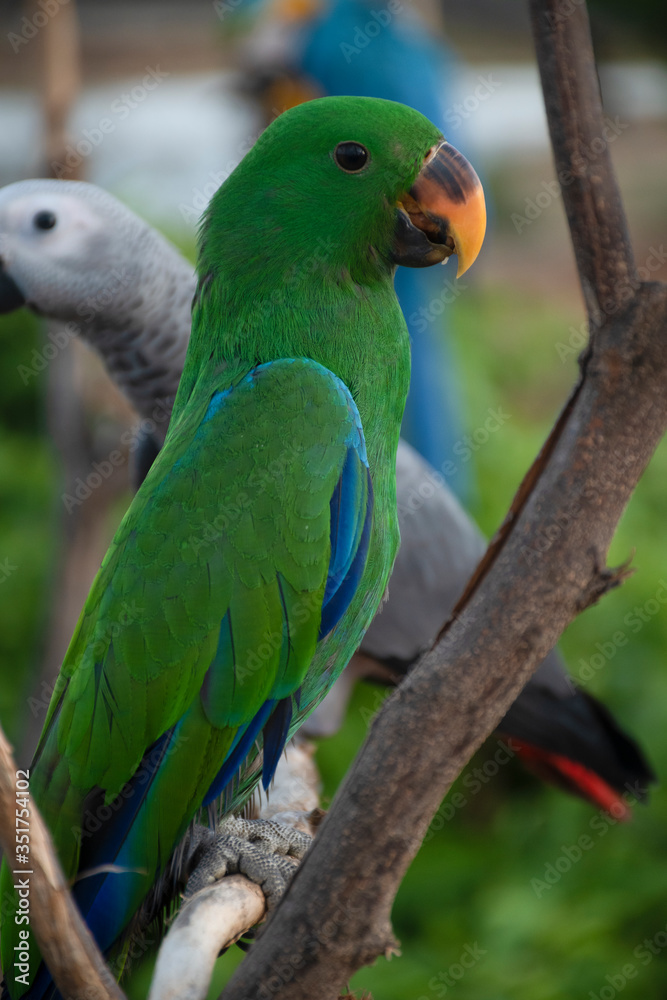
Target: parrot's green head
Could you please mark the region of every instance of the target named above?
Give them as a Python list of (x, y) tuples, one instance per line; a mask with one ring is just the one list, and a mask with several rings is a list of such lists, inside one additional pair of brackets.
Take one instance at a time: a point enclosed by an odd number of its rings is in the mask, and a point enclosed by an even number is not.
[(396, 264), (425, 267), (457, 253), (460, 275), (477, 257), (485, 230), (484, 198), (479, 180), (467, 160), (444, 140), (438, 129), (416, 110), (397, 103), (372, 98), (327, 97), (294, 107), (274, 121), (212, 199), (201, 228), (199, 279), (224, 277), (255, 293), (262, 283), (288, 282), (292, 288), (304, 282), (352, 280), (362, 287), (390, 277)]

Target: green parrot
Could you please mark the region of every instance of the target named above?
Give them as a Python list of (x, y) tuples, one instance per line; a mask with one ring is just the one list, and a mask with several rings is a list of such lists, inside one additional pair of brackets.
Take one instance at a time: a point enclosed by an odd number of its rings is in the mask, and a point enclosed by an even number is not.
[[(459, 275), (474, 261), (484, 236), (485, 214), (481, 185), (471, 166), (420, 113), (401, 105), (373, 98), (324, 98), (297, 107), (275, 120), (213, 198), (201, 225), (191, 338), (165, 444), (123, 519), (89, 594), (59, 675), (30, 774), (30, 792), (51, 830), (65, 873), (75, 878), (74, 896), (102, 951), (115, 949), (196, 816), (209, 807), (220, 816), (249, 795), (261, 769), (246, 770), (257, 741), (262, 746), (261, 781), (268, 787), (285, 742), (320, 701), (352, 656), (382, 599), (399, 543), (395, 491), (396, 449), (409, 378), (409, 341), (392, 283), (395, 265), (426, 266), (458, 253)], [(27, 969), (14, 961), (21, 911), (16, 899), (2, 927), (2, 962), (11, 998), (58, 996), (32, 939)], [(12, 890), (12, 858), (2, 869), (3, 901)]]

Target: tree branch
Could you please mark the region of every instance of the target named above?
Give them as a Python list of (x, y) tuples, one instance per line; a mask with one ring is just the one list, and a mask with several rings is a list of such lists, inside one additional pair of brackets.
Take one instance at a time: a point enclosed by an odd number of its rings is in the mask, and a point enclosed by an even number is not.
[[(31, 801), (29, 820), (29, 865), (14, 878), (28, 883), (29, 920), (44, 958), (62, 995), (71, 1000), (124, 1000), (124, 996), (108, 969), (92, 937), (72, 900), (67, 883), (53, 848), (50, 836), (35, 806)], [(17, 806), (17, 772), (5, 734), (0, 727), (0, 844), (10, 867), (17, 854), (15, 818)]]
[(174, 923), (162, 943), (147, 1000), (201, 1000), (207, 996), (212, 972), (219, 953), (232, 945), (251, 928), (263, 920), (266, 912), (265, 898), (262, 889), (241, 875), (231, 875), (200, 891), (182, 906)]
[(598, 326), (606, 315), (613, 314), (626, 304), (638, 283), (622, 200), (613, 171), (609, 149), (609, 128), (603, 115), (598, 77), (592, 47), (586, 4), (566, 3), (562, 0), (530, 0), (531, 19), (557, 174), (560, 182), (581, 284), (591, 327)]
[(594, 335), (582, 362), (582, 377), (547, 443), (528, 474), (502, 530), (436, 645), (386, 702), (277, 913), (225, 989), (224, 1000), (260, 999), (270, 978), (273, 1000), (333, 1000), (356, 970), (394, 947), (389, 914), (396, 891), (443, 797), (471, 756), (501, 719), (529, 677), (572, 619), (622, 579), (626, 571), (605, 568), (606, 554), (618, 521), (667, 424), (667, 285), (637, 284), (623, 211), (606, 147), (591, 162), (582, 164), (577, 157), (604, 132), (585, 6), (565, 17), (554, 0), (533, 0), (533, 19), (552, 138), (582, 285)]

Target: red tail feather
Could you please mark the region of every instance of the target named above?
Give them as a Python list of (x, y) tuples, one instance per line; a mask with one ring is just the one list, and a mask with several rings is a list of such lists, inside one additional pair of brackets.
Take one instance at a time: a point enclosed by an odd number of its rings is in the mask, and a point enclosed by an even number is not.
[(603, 809), (615, 819), (621, 821), (628, 821), (632, 815), (632, 811), (620, 794), (595, 773), (579, 763), (571, 760), (564, 756), (546, 751), (512, 737), (511, 746), (518, 754), (526, 765), (541, 777), (569, 790)]

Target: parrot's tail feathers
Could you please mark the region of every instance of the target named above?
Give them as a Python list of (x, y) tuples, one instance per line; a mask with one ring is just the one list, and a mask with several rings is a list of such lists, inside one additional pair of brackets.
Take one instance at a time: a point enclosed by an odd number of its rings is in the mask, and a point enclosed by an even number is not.
[(525, 764), (540, 776), (610, 812), (616, 819), (629, 805), (646, 800), (649, 791), (656, 778), (640, 747), (619, 725), (606, 707), (586, 692), (574, 687), (568, 697), (555, 697), (551, 691), (539, 686), (535, 686), (514, 703), (498, 727), (498, 731)]
[(111, 866), (117, 863), (124, 867), (120, 856), (128, 840), (136, 830), (138, 817), (162, 765), (177, 742), (177, 725), (163, 734), (147, 751), (139, 767), (118, 798), (107, 807), (101, 798), (88, 806), (87, 815), (102, 815), (103, 810), (112, 814), (99, 825), (95, 824), (95, 835), (88, 840), (83, 829), (79, 869), (80, 876), (74, 887), (73, 893), (86, 920), (100, 947), (103, 951), (111, 946), (123, 929), (124, 923), (120, 921), (120, 927), (112, 916), (115, 909), (124, 911), (124, 907), (110, 903), (111, 896), (126, 894), (127, 878), (137, 877), (144, 878), (147, 873), (128, 868), (124, 878), (118, 878), (118, 870), (101, 871), (86, 877), (86, 873), (102, 866)]
[(263, 728), (264, 751), (263, 759), (262, 785), (266, 792), (273, 778), (283, 750), (288, 738), (293, 708), (291, 695), (280, 700)]
[(229, 754), (217, 774), (203, 800), (202, 807), (207, 807), (224, 792), (226, 787), (233, 779), (256, 739), (266, 724), (276, 704), (275, 700), (267, 700), (244, 730), (240, 730)]
[(567, 791), (596, 805), (617, 820), (626, 821), (632, 817), (632, 811), (623, 796), (593, 771), (581, 764), (562, 755), (549, 752), (512, 738), (509, 743), (527, 767), (543, 779)]

